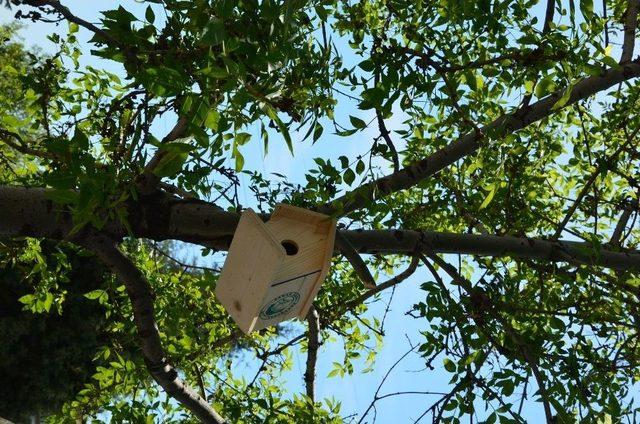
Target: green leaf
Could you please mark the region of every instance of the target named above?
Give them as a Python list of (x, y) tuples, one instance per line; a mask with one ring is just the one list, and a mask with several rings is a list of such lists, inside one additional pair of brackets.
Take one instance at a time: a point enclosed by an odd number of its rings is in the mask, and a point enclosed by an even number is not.
[(173, 177), (182, 170), (182, 168), (188, 157), (187, 153), (180, 152), (173, 150), (174, 151), (169, 151), (163, 155), (158, 164), (153, 171), (154, 174), (159, 177)]
[(329, 378), (334, 377), (338, 375), (340, 371), (339, 369), (333, 369), (328, 373), (327, 377)]
[(220, 120), (220, 115), (218, 111), (214, 109), (212, 109), (208, 111), (208, 112), (204, 123), (206, 127), (215, 131), (219, 130), (218, 129), (218, 124)]
[(225, 40), (227, 36), (224, 24), (219, 18), (214, 18), (206, 25), (204, 33), (200, 41), (205, 44), (214, 46), (220, 44)]
[(343, 180), (346, 184), (350, 185), (354, 182), (355, 178), (355, 173), (349, 168), (347, 169), (346, 169), (343, 175)]
[(592, 19), (594, 15), (594, 9), (593, 0), (580, 0), (580, 8), (583, 15), (586, 21), (587, 20), (588, 21)]
[(244, 132), (240, 132), (242, 133), (237, 133), (235, 136), (234, 143), (235, 141), (236, 145), (241, 146), (247, 143), (251, 138), (251, 134)]
[(106, 293), (105, 291), (100, 289), (96, 289), (96, 290), (91, 291), (84, 294), (84, 297), (91, 300), (95, 300), (99, 298), (101, 296)]
[(571, 96), (572, 88), (571, 84), (564, 92), (563, 94), (557, 102), (553, 105), (552, 110), (556, 110), (561, 108), (566, 105), (566, 104), (569, 100)]
[(602, 60), (603, 63), (609, 67), (613, 69), (618, 69), (620, 68), (620, 64), (611, 56), (604, 56)]
[(147, 6), (145, 13), (145, 19), (150, 23), (154, 23), (155, 19), (155, 15), (151, 6)]
[(73, 137), (71, 140), (72, 144), (72, 148), (82, 151), (86, 151), (89, 147), (89, 140), (87, 136), (81, 129), (76, 126), (75, 132)]
[(48, 190), (44, 193), (46, 198), (52, 200), (57, 203), (62, 204), (68, 204), (75, 203), (78, 197), (78, 193), (74, 191), (68, 190), (52, 189), (54, 190)]
[(229, 72), (224, 68), (215, 66), (211, 66), (202, 69), (198, 71), (198, 73), (206, 76), (212, 77), (218, 79), (224, 79), (228, 77), (229, 77)]
[(387, 92), (381, 88), (376, 86), (369, 89), (363, 90), (362, 95), (363, 101), (359, 104), (358, 108), (365, 110), (369, 109), (373, 109), (381, 107), (384, 100), (387, 94)]
[(237, 148), (237, 145), (234, 145), (232, 153), (232, 156), (235, 160), (235, 172), (239, 172), (243, 169), (245, 160), (244, 161), (244, 157)]
[(474, 72), (470, 70), (466, 70), (463, 75), (466, 82), (466, 83), (472, 91), (476, 91), (478, 87), (477, 88), (477, 83)]
[(443, 407), (443, 409), (447, 411), (451, 411), (455, 409), (458, 405), (458, 401), (455, 399), (450, 399), (448, 403), (446, 403)]
[(269, 105), (265, 104), (263, 107), (270, 119), (271, 119), (275, 122), (277, 126), (284, 138), (288, 148), (292, 156), (294, 153), (292, 141), (288, 128), (282, 121), (279, 117), (276, 111)]
[(35, 300), (35, 295), (31, 294), (27, 294), (19, 298), (18, 301), (23, 304), (27, 305), (32, 304)]
[(48, 292), (47, 292), (45, 296), (45, 300), (43, 302), (43, 309), (47, 312), (49, 312), (53, 303), (54, 298), (52, 293)]
[(488, 206), (491, 202), (495, 194), (496, 190), (496, 189), (495, 185), (493, 185), (490, 190), (488, 194), (481, 205), (480, 204), (479, 210), (481, 210)]
[(450, 359), (449, 358), (445, 358), (444, 361), (444, 367), (447, 371), (452, 373), (456, 371), (456, 366), (454, 362)]
[(540, 98), (544, 97), (555, 90), (555, 84), (553, 78), (548, 76), (538, 82), (536, 86), (535, 91), (536, 97)]
[(367, 59), (363, 61), (358, 65), (363, 71), (370, 72), (374, 70), (375, 68), (375, 66), (372, 60), (371, 59)]
[(321, 136), (323, 132), (323, 127), (321, 124), (317, 123), (315, 124), (313, 135), (313, 142), (315, 143)]
[[(160, 149), (164, 151), (168, 152), (189, 153), (197, 148), (192, 144), (179, 141), (173, 141), (173, 142), (160, 145)], [(189, 138), (183, 138), (177, 140), (189, 140)]]
[(528, 81), (525, 81), (524, 86), (526, 93), (529, 94), (533, 93), (535, 85), (535, 82), (530, 80), (526, 80)]
[(356, 128), (358, 129), (362, 129), (366, 127), (366, 122), (361, 119), (350, 115), (349, 117), (350, 119), (351, 124)]
[(75, 188), (77, 183), (77, 175), (66, 174), (62, 171), (54, 171), (45, 175), (44, 179), (47, 185), (53, 188), (62, 190)]

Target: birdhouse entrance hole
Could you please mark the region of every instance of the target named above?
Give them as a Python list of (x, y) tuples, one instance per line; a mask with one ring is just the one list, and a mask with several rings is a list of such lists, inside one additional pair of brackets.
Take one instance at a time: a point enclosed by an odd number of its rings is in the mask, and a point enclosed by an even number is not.
[(286, 253), (288, 256), (292, 256), (297, 254), (299, 249), (297, 244), (293, 241), (289, 240), (284, 240), (280, 243), (284, 248)]

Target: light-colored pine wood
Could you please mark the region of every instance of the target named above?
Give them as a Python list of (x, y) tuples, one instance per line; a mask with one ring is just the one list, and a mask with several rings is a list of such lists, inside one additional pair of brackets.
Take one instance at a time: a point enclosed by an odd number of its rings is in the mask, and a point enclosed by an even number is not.
[[(288, 205), (281, 204), (276, 207), (268, 223), (263, 223), (253, 211), (247, 210), (243, 213), (231, 246), (216, 289), (216, 293), (221, 302), (243, 331), (247, 333), (296, 317), (304, 319), (329, 269), (335, 234), (335, 221), (324, 215)], [(297, 247), (295, 254), (287, 254), (282, 242)]]
[(216, 287), (216, 296), (244, 333), (252, 332), (257, 319), (257, 313), (269, 289), (269, 283), (272, 277), (280, 267), (286, 254), (279, 241), (274, 238), (264, 225), (262, 221), (251, 209), (247, 209), (242, 214), (235, 234), (229, 249), (226, 261)]

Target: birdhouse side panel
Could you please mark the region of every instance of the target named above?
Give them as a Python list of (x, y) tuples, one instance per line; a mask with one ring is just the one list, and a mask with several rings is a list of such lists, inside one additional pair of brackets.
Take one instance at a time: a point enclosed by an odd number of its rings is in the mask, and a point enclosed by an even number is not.
[(216, 296), (241, 329), (247, 334), (252, 331), (276, 273), (281, 267), (285, 255), (282, 247), (265, 228), (264, 224), (252, 210), (245, 210), (242, 215), (232, 242), (222, 271), (216, 287)]
[(333, 255), (335, 241), (336, 221), (334, 220), (324, 221), (323, 225), (327, 226), (326, 231), (326, 237), (323, 241), (323, 253), (321, 263), (321, 270), (318, 276), (318, 278), (315, 284), (309, 291), (307, 297), (304, 301), (299, 316), (300, 319), (304, 319), (319, 291), (330, 269)]

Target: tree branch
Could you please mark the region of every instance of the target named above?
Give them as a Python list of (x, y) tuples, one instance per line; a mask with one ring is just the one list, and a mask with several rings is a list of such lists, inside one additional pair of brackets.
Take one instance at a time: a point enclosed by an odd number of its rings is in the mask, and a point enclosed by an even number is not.
[[(511, 338), (513, 342), (519, 349), (525, 362), (529, 365), (538, 385), (547, 423), (552, 424), (554, 421), (544, 380), (544, 375), (540, 372), (537, 359), (533, 358), (530, 353), (527, 344), (523, 343), (520, 336), (510, 323), (497, 313), (493, 312), (491, 308), (486, 310), (490, 317), (498, 321), (504, 328), (505, 333)], [(473, 296), (473, 284), (469, 280), (465, 278), (450, 264), (435, 254), (428, 256), (436, 263), (455, 281), (462, 287), (469, 296)], [(478, 327), (487, 337), (490, 341), (494, 337), (487, 332), (478, 320), (475, 321)], [(496, 347), (501, 347), (496, 343)], [(485, 298), (490, 302), (492, 300)]]
[(545, 13), (545, 18), (542, 32), (544, 36), (545, 35), (550, 31), (551, 25), (553, 21), (555, 9), (556, 0), (547, 0), (547, 3)]
[(376, 115), (380, 134), (391, 152), (394, 169), (394, 172), (398, 172), (400, 169), (400, 163), (398, 153), (393, 142), (390, 137), (390, 134), (385, 124), (384, 119), (380, 110), (376, 108)]
[(587, 264), (620, 270), (636, 271), (640, 270), (640, 251), (613, 252), (591, 243), (568, 241), (552, 241), (540, 239), (489, 235), (443, 233), (430, 231), (369, 230), (365, 231), (352, 231), (345, 235), (360, 253), (383, 254), (448, 253), (500, 257), (508, 256), (516, 258), (540, 259), (552, 262), (565, 262), (575, 265)]
[(638, 198), (636, 198), (631, 201), (626, 202), (621, 215), (612, 234), (609, 245), (619, 247), (621, 243), (621, 238), (627, 225), (633, 211), (637, 210), (638, 206)]
[(639, 126), (633, 133), (629, 135), (623, 144), (618, 147), (609, 157), (599, 163), (595, 170), (591, 175), (577, 196), (575, 200), (562, 221), (558, 226), (552, 238), (554, 240), (559, 238), (566, 226), (584, 198), (598, 178), (601, 174), (606, 172), (610, 167), (611, 163), (616, 161), (620, 153), (626, 149), (627, 145), (629, 145), (640, 130)]
[(419, 256), (414, 256), (410, 264), (406, 269), (395, 276), (371, 289), (365, 292), (351, 301), (345, 303), (345, 304), (329, 317), (323, 317), (323, 324), (325, 325), (348, 311), (353, 309), (378, 293), (394, 286), (404, 281), (412, 275), (417, 269), (419, 262)]
[(315, 401), (315, 377), (316, 371), (317, 355), (320, 343), (319, 335), (320, 333), (320, 318), (318, 313), (314, 306), (312, 305), (308, 312), (306, 319), (307, 319), (309, 329), (307, 335), (308, 346), (307, 351), (306, 372), (305, 370), (304, 378), (306, 389), (306, 393), (313, 405)]
[(414, 256), (406, 269), (395, 276), (367, 291), (353, 301), (347, 304), (347, 310), (365, 302), (369, 298), (382, 291), (392, 287), (404, 281), (412, 275), (417, 269), (419, 262), (419, 256)]
[(638, 9), (640, 2), (639, 0), (627, 0), (628, 5), (625, 13), (624, 22), (624, 36), (622, 48), (622, 52), (620, 62), (622, 64), (630, 62), (632, 60), (635, 44), (636, 32), (638, 21)]
[[(553, 107), (565, 92), (563, 88), (529, 106), (520, 108), (514, 112), (500, 117), (478, 131), (471, 131), (424, 159), (411, 163), (399, 171), (380, 178), (349, 192), (335, 200), (317, 208), (319, 212), (331, 215), (345, 215), (361, 208), (381, 197), (412, 187), (464, 157), (474, 153), (480, 148), (487, 137), (494, 139), (499, 138), (524, 128), (562, 109)], [(640, 76), (640, 63), (630, 62), (617, 69), (610, 69), (599, 75), (582, 79), (574, 85), (565, 107), (609, 88), (621, 82)]]
[(161, 179), (153, 173), (167, 153), (167, 150), (162, 150), (162, 145), (169, 143), (183, 137), (186, 133), (189, 121), (186, 117), (180, 117), (172, 129), (161, 141), (161, 145), (150, 160), (137, 180), (138, 186), (142, 193), (150, 193), (156, 189)]
[[(544, 260), (552, 262), (564, 262), (574, 265), (584, 264), (627, 271), (640, 271), (640, 251), (633, 250), (613, 251), (592, 243), (571, 241), (554, 241), (532, 238), (475, 234), (460, 234), (396, 229), (398, 230), (343, 230), (339, 233), (361, 254), (398, 255), (396, 254), (413, 255), (421, 253), (449, 253), (499, 257), (509, 256), (515, 258)], [(196, 199), (186, 200), (160, 193), (160, 196), (142, 197), (130, 203), (128, 210), (130, 234), (122, 223), (114, 221), (107, 222), (101, 231), (117, 241), (128, 235), (160, 241), (167, 240), (180, 240), (220, 250), (228, 250), (240, 215), (221, 210), (216, 206)], [(11, 205), (0, 209), (0, 237), (39, 237), (63, 240), (72, 227), (71, 215), (68, 210), (48, 199), (48, 190), (40, 188), (13, 187), (0, 185), (0, 205)]]
[(343, 234), (343, 233), (337, 230), (335, 238), (335, 248), (342, 253), (345, 258), (350, 262), (356, 274), (362, 282), (365, 288), (371, 289), (376, 287), (376, 283), (365, 262)]
[[(394, 363), (387, 371), (378, 386), (374, 395), (373, 399), (367, 408), (363, 413), (358, 422), (358, 424), (362, 423), (372, 408), (374, 408), (376, 402), (382, 398), (379, 395), (380, 390), (390, 375), (397, 366), (410, 354), (415, 351), (417, 346), (410, 345), (410, 349), (406, 352), (397, 360)], [(375, 420), (372, 421), (375, 422)]]
[(127, 293), (131, 301), (140, 344), (147, 367), (155, 381), (164, 389), (167, 394), (175, 399), (206, 423), (220, 424), (226, 422), (204, 399), (182, 381), (178, 375), (177, 371), (169, 362), (162, 346), (156, 321), (154, 315), (153, 295), (150, 286), (141, 272), (127, 257), (122, 254), (113, 241), (102, 235), (93, 233), (84, 236), (80, 243), (97, 255), (125, 285)]
[[(0, 136), (3, 142), (15, 150), (19, 152), (24, 154), (42, 158), (53, 159), (56, 157), (49, 152), (37, 150), (32, 148), (28, 147), (19, 134), (0, 128)], [(12, 138), (17, 141), (12, 141)]]
[(68, 8), (64, 6), (57, 0), (23, 0), (23, 4), (38, 8), (45, 6), (49, 6), (70, 22), (72, 22), (92, 32), (102, 38), (106, 41), (119, 47), (122, 47), (122, 44), (107, 33), (93, 24), (74, 15)]

